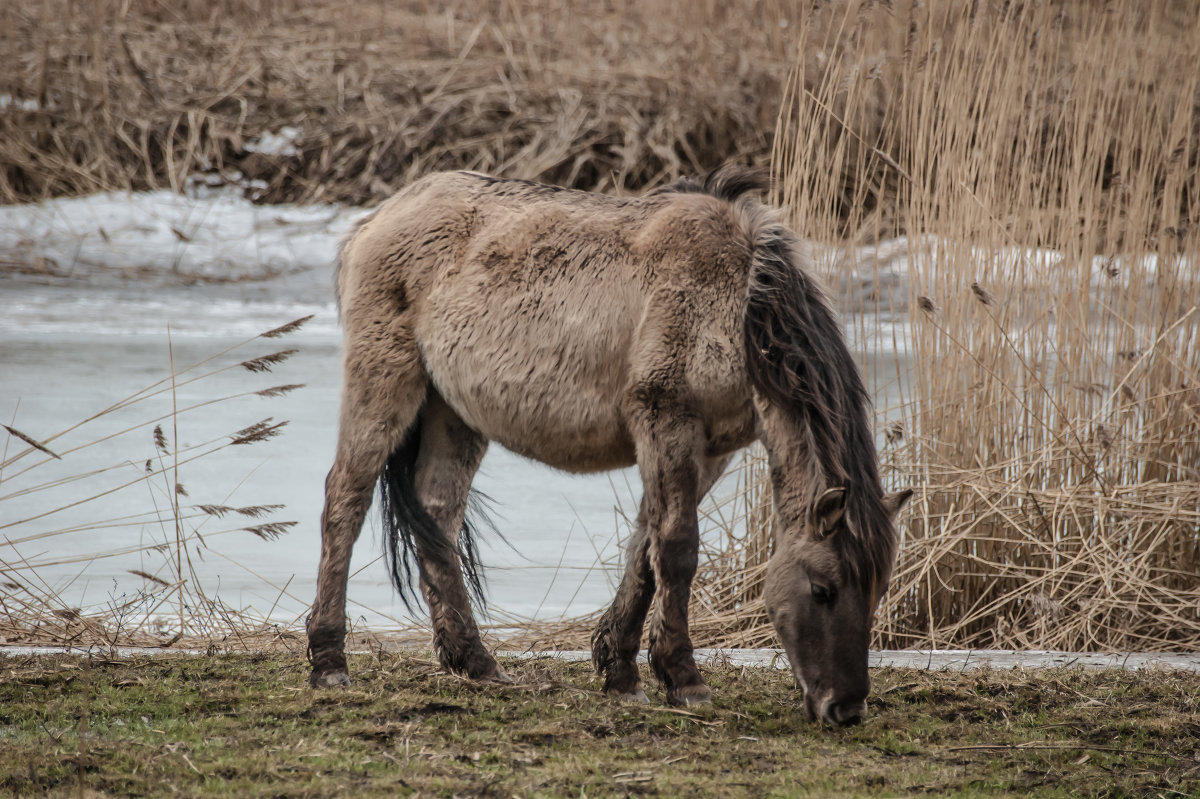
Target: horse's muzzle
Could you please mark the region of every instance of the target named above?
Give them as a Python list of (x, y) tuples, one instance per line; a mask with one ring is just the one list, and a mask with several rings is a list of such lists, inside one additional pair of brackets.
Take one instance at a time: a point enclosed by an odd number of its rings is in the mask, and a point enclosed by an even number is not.
[(823, 704), (821, 716), (823, 721), (834, 726), (848, 726), (860, 723), (866, 717), (866, 702), (862, 700), (838, 703), (828, 702)]
[(865, 699), (855, 699), (843, 701), (835, 701), (831, 693), (818, 698), (807, 694), (805, 705), (810, 718), (814, 721), (819, 721), (832, 726), (851, 726), (859, 723), (866, 717), (867, 707)]

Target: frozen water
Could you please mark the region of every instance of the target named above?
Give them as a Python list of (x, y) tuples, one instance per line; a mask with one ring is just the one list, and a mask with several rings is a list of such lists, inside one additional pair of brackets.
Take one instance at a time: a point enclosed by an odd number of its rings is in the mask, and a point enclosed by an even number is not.
[[(237, 607), (253, 608), (287, 622), (303, 617), (314, 593), (324, 475), (332, 460), (340, 383), (340, 339), (332, 297), (332, 267), (339, 238), (364, 211), (333, 206), (257, 206), (230, 188), (211, 189), (196, 183), (187, 192), (111, 193), (35, 205), (0, 207), (0, 420), (48, 443), (65, 457), (20, 475), (20, 469), (44, 456), (26, 458), (0, 473), (0, 558), (25, 580), (34, 572), (14, 568), (24, 562), (40, 564), (35, 575), (68, 606), (99, 606), (136, 590), (142, 581), (131, 568), (169, 576), (170, 567), (152, 547), (174, 537), (173, 529), (158, 522), (156, 508), (169, 507), (171, 474), (44, 516), (44, 512), (140, 478), (147, 460), (157, 459), (149, 421), (162, 417), (165, 436), (183, 446), (216, 445), (236, 431), (268, 416), (289, 422), (278, 439), (248, 447), (231, 447), (179, 467), (178, 481), (188, 493), (180, 502), (194, 516), (197, 504), (286, 506), (271, 518), (298, 522), (282, 539), (266, 542), (243, 530), (253, 522), (228, 518), (196, 520), (205, 545), (189, 550), (206, 591)], [(512, 547), (491, 536), (484, 548), (494, 618), (558, 618), (597, 610), (610, 600), (619, 540), (636, 511), (640, 487), (635, 470), (585, 477), (564, 474), (491, 447), (475, 486), (494, 499), (497, 526)], [(314, 317), (300, 332), (279, 341), (260, 341), (232, 358), (232, 362), (290, 347), (300, 351), (270, 375), (254, 376), (239, 368), (175, 391), (177, 407), (281, 384), (303, 383), (306, 387), (278, 399), (249, 396), (179, 414), (176, 434), (169, 391), (62, 436), (57, 433), (178, 370), (271, 328), (308, 314)], [(355, 549), (349, 613), (373, 626), (394, 626), (407, 620), (378, 560), (378, 532), (372, 520)], [(874, 267), (851, 273), (896, 287), (903, 278), (904, 245), (890, 245), (883, 272)], [(895, 379), (895, 364), (869, 364), (877, 386)], [(879, 334), (904, 341), (903, 323), (895, 322)], [(136, 429), (94, 446), (75, 448), (128, 427)], [(51, 481), (105, 469), (85, 481), (56, 484)], [(126, 521), (95, 530), (96, 521), (120, 517)], [(19, 493), (50, 480), (45, 490)], [(0, 441), (11, 455), (19, 443)]]

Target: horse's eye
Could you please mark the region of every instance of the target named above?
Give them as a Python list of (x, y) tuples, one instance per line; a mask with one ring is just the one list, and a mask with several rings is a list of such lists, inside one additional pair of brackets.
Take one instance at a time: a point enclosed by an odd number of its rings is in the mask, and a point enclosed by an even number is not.
[(818, 605), (829, 605), (833, 603), (835, 596), (835, 591), (831, 588), (815, 583), (811, 584), (811, 591), (813, 599)]

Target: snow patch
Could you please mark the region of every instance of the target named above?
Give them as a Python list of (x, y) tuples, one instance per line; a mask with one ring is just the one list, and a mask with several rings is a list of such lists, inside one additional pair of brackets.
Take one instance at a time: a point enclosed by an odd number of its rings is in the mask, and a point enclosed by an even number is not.
[(29, 112), (38, 111), (41, 107), (38, 99), (27, 99), (21, 100), (9, 95), (5, 94), (0, 96), (0, 112), (13, 110)]
[(267, 132), (254, 141), (247, 142), (244, 146), (245, 151), (260, 153), (265, 155), (294, 156), (299, 153), (296, 143), (301, 133), (300, 129), (290, 126), (284, 126), (277, 132)]
[(335, 259), (338, 239), (366, 211), (331, 205), (254, 205), (233, 187), (214, 188), (194, 183), (186, 195), (164, 190), (141, 193), (106, 193), (19, 206), (0, 206), (0, 262), (20, 270), (55, 278), (81, 278), (103, 282), (104, 277), (148, 279), (170, 284), (260, 281), (307, 269), (328, 269)]

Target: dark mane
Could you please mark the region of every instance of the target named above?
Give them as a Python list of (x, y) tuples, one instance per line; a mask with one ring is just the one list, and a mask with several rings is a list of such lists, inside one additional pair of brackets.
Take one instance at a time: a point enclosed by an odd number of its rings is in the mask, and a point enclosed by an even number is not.
[(689, 176), (681, 177), (673, 183), (650, 192), (650, 196), (667, 193), (701, 193), (732, 202), (751, 192), (763, 193), (770, 189), (770, 178), (761, 170), (727, 164), (711, 171), (701, 180)]
[(780, 224), (764, 220), (757, 229), (754, 265), (751, 269), (744, 332), (747, 368), (753, 384), (771, 403), (793, 417), (799, 427), (810, 429), (815, 451), (811, 454), (821, 465), (827, 487), (847, 487), (847, 514), (853, 534), (833, 537), (843, 549), (843, 562), (851, 575), (877, 596), (889, 578), (895, 550), (895, 533), (883, 501), (870, 415), (871, 401), (835, 317), (819, 287), (801, 267), (804, 260), (796, 237)]

